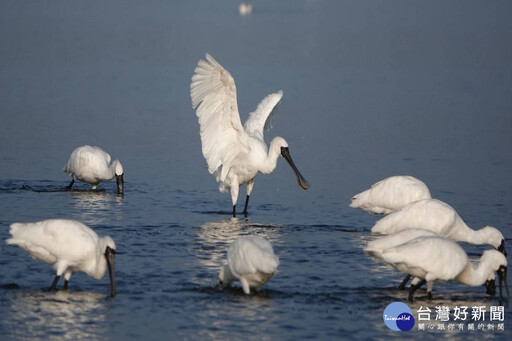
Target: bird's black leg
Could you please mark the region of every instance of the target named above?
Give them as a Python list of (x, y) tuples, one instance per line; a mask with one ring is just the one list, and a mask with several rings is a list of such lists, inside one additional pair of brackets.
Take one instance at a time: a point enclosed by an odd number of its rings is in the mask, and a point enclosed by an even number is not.
[(67, 190), (71, 190), (71, 189), (73, 185), (75, 180), (74, 179), (73, 177), (70, 183), (66, 188)]
[(248, 206), (250, 195), (247, 195), (246, 198), (245, 205), (243, 213), (245, 216), (246, 218), (248, 214)]
[(399, 286), (398, 287), (399, 290), (404, 290), (406, 286), (406, 285), (410, 279), (411, 277), (411, 275), (406, 275), (406, 276)]
[(235, 219), (236, 215), (236, 205), (233, 205), (233, 216)]
[(55, 276), (55, 277), (50, 288), (48, 289), (51, 291), (56, 291), (57, 289), (56, 285), (57, 286), (59, 279), (60, 281), (60, 276)]
[(64, 290), (68, 290), (68, 285), (69, 281), (67, 280), (65, 280), (64, 283), (64, 287), (63, 288)]
[(415, 285), (411, 285), (409, 291), (409, 298), (408, 296), (409, 301), (413, 301), (414, 292), (417, 290), (426, 283), (426, 280), (421, 280), (420, 282)]

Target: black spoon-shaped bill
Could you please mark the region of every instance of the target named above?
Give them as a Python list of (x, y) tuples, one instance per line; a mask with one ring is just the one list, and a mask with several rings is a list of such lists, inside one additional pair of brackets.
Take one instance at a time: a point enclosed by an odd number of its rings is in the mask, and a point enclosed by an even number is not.
[(115, 272), (115, 250), (114, 250), (109, 247), (107, 247), (105, 253), (109, 274), (110, 284), (110, 296), (113, 297), (116, 295), (116, 291)]
[(502, 284), (504, 281), (507, 294), (507, 296), (510, 296), (509, 291), (507, 279), (507, 267), (502, 265), (498, 270), (499, 283), (500, 291), (500, 298), (502, 298)]
[(310, 186), (307, 180), (303, 177), (294, 163), (289, 152), (289, 148), (287, 147), (281, 147), (281, 155), (284, 157), (291, 167), (295, 174), (297, 181), (298, 184), (302, 189), (307, 190)]

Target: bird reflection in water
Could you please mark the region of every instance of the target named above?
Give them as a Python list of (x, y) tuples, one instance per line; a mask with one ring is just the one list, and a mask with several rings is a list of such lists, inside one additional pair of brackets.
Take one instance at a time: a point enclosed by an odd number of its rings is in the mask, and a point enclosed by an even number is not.
[(85, 191), (76, 191), (69, 192), (73, 199), (72, 204), (77, 210), (79, 213), (75, 218), (83, 222), (88, 225), (98, 225), (107, 224), (113, 220), (120, 220), (122, 217), (122, 212), (121, 208), (123, 204), (123, 197), (102, 190), (98, 191), (93, 191), (89, 190)]
[(205, 222), (198, 230), (196, 241), (193, 245), (193, 251), (201, 266), (207, 268), (210, 280), (218, 284), (218, 273), (219, 269), (226, 261), (226, 254), (229, 246), (236, 240), (241, 237), (248, 236), (259, 236), (268, 240), (275, 245), (280, 245), (281, 236), (278, 232), (279, 225), (252, 224), (245, 220), (230, 219), (217, 222)]
[(108, 334), (107, 325), (107, 319), (110, 302), (103, 293), (78, 292), (72, 293), (67, 291), (47, 292), (42, 291), (32, 292), (15, 292), (11, 295), (6, 295), (6, 300), (11, 302), (10, 319), (4, 322), (13, 325), (8, 329), (14, 338), (20, 336), (34, 338), (46, 339), (50, 336), (65, 340), (94, 339)]

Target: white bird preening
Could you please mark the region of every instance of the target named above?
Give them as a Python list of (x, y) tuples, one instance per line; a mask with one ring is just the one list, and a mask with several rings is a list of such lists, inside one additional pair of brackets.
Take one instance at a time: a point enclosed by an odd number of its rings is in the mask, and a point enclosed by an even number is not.
[(431, 195), (429, 190), (425, 183), (415, 177), (406, 175), (402, 176), (392, 176), (382, 180), (372, 185), (371, 188), (353, 196), (351, 199), (350, 207), (356, 208), (360, 208), (370, 213), (381, 214), (387, 214), (400, 209), (406, 205), (412, 202), (424, 199), (430, 199)]
[(274, 108), (283, 95), (282, 91), (267, 96), (263, 99), (254, 112), (250, 114), (244, 126), (242, 126), (238, 110), (235, 81), (229, 72), (225, 69), (210, 55), (206, 53), (206, 60), (199, 60), (190, 84), (192, 105), (196, 112), (200, 126), (200, 132), (203, 154), (207, 162), (210, 174), (215, 174), (221, 191), (230, 191), (233, 207), (233, 217), (236, 217), (236, 205), (240, 184), (247, 184), (247, 195), (243, 214), (247, 215), (247, 208), (255, 177), (258, 173), (269, 174), (275, 169), (279, 155), (283, 156), (291, 166), (296, 176), (299, 186), (303, 189), (309, 189), (309, 184), (300, 173), (291, 158), (288, 147), (288, 143), (281, 137), (275, 137), (270, 144), (268, 151), (263, 136), (264, 128), (270, 125), (269, 118)]
[(463, 248), (452, 240), (437, 236), (422, 236), (399, 245), (380, 250), (366, 250), (369, 254), (391, 265), (405, 273), (420, 279), (419, 283), (412, 285), (409, 291), (409, 300), (413, 300), (414, 292), (426, 283), (428, 299), (432, 298), (432, 289), (435, 282), (440, 281), (449, 281), (454, 280), (470, 286), (478, 286), (494, 279), (497, 270), (500, 282), (500, 299), (502, 295), (502, 283), (505, 282), (507, 293), (509, 295), (506, 273), (507, 261), (505, 256), (497, 250), (485, 250), (476, 265), (472, 264)]
[(233, 281), (239, 280), (245, 294), (250, 294), (250, 288), (253, 287), (257, 290), (272, 278), (276, 272), (279, 264), (279, 259), (274, 253), (271, 243), (267, 240), (261, 237), (241, 237), (231, 244), (228, 250), (227, 257), (228, 263), (221, 267), (219, 275), (219, 279), (222, 285), (227, 286)]
[(486, 226), (478, 230), (473, 230), (468, 226), (451, 206), (437, 199), (426, 199), (418, 201), (412, 202), (401, 209), (388, 215), (377, 221), (371, 230), (373, 233), (388, 234), (393, 234), (403, 230), (415, 228), (431, 230), (441, 236), (457, 241), (465, 242), (478, 245), (486, 244), (491, 245), (506, 256), (504, 235), (497, 228), (490, 226)]
[(56, 272), (56, 276), (49, 290), (55, 290), (60, 277), (64, 275), (64, 289), (67, 289), (72, 272), (81, 271), (98, 280), (102, 279), (108, 266), (110, 281), (110, 293), (113, 298), (116, 293), (116, 288), (114, 270), (116, 245), (110, 236), (100, 237), (90, 228), (78, 221), (62, 219), (53, 219), (30, 223), (14, 223), (10, 225), (10, 233), (13, 237), (6, 240), (6, 244), (14, 244), (25, 250), (33, 258), (51, 264)]
[(73, 151), (66, 165), (64, 166), (63, 171), (72, 176), (72, 180), (67, 188), (71, 189), (75, 181), (78, 180), (92, 184), (92, 189), (95, 190), (100, 182), (110, 180), (116, 178), (118, 194), (124, 194), (124, 181), (123, 177), (124, 173), (123, 168), (119, 160), (114, 160), (112, 163), (110, 155), (99, 147), (95, 146), (93, 147), (86, 145), (77, 148)]

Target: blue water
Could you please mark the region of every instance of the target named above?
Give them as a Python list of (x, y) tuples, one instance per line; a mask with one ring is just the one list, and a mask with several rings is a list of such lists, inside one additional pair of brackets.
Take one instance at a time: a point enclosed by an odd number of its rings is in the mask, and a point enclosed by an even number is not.
[[(426, 182), (433, 196), (452, 205), (470, 227), (497, 226), (509, 241), (512, 237), (512, 135), (512, 44), (511, 3), (506, 1), (357, 1), (254, 1), (251, 16), (239, 16), (237, 1), (76, 1), (0, 2), (0, 239), (7, 239), (9, 223), (60, 217), (80, 220), (102, 235), (108, 234), (117, 242), (117, 297), (108, 299), (108, 278), (98, 282), (81, 273), (73, 274), (69, 291), (45, 292), (55, 275), (48, 265), (32, 260), (23, 250), (0, 243), (0, 333), (3, 339), (93, 338), (101, 340), (156, 339), (375, 339), (411, 335), (387, 329), (381, 317), (387, 305), (398, 300), (409, 304), (414, 316), (420, 307), (497, 306), (500, 300), (486, 296), (482, 287), (473, 288), (451, 283), (435, 285), (432, 302), (421, 290), (412, 304), (406, 301), (407, 294), (394, 289), (403, 275), (361, 253), (377, 217), (348, 207), (351, 196), (390, 174), (411, 174)], [(201, 151), (198, 122), (190, 104), (189, 85), (194, 66), (208, 51), (235, 77), (242, 122), (266, 94), (282, 89), (285, 93), (267, 141), (277, 135), (287, 138), (294, 161), (312, 186), (307, 192), (298, 188), (291, 170), (282, 159), (273, 174), (257, 176), (249, 208), (249, 219), (230, 220), (230, 195), (219, 193), (214, 177), (209, 174)], [(228, 244), (240, 236), (257, 234), (270, 239), (280, 260), (279, 272), (257, 295), (245, 296), (238, 285), (222, 291), (218, 286), (218, 270), (224, 261)], [(124, 164), (125, 197), (115, 196), (115, 182), (102, 183), (96, 193), (80, 182), (71, 193), (63, 190), (70, 180), (61, 170), (74, 148), (83, 144), (99, 145)], [(510, 340), (512, 312), (505, 300), (505, 331), (421, 331), (413, 327), (415, 337), (466, 339), (470, 336)], [(471, 256), (477, 257), (486, 247), (463, 245)], [(239, 208), (245, 196), (242, 188)]]

